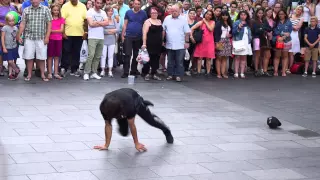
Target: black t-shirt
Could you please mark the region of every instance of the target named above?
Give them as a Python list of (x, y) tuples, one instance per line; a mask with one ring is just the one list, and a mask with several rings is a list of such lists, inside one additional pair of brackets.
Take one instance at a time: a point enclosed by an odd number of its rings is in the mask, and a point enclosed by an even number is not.
[[(103, 106), (108, 103), (108, 100), (116, 99), (120, 101), (120, 104), (117, 104), (118, 107), (112, 107), (115, 108), (121, 108), (121, 111), (118, 111), (122, 114), (117, 114), (112, 117), (113, 118), (118, 118), (120, 117), (129, 119), (134, 117), (137, 113), (137, 109), (140, 97), (140, 96), (137, 92), (132, 89), (128, 88), (123, 88), (111, 92), (105, 95), (103, 102), (101, 103), (102, 107), (102, 108), (106, 106)], [(108, 110), (104, 109), (103, 109), (104, 113), (108, 116)]]

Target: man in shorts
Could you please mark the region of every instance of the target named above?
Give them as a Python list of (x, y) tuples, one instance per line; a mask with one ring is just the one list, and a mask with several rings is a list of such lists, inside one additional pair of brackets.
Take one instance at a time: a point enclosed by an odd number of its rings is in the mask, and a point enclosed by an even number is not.
[(44, 74), (45, 70), (45, 61), (47, 58), (47, 45), (49, 41), (49, 37), (51, 32), (51, 25), (52, 17), (50, 11), (47, 7), (40, 4), (40, 0), (31, 0), (32, 6), (27, 7), (23, 12), (22, 18), (19, 29), (19, 33), (17, 34), (17, 38), (18, 42), (22, 44), (24, 42), (21, 38), (21, 34), (24, 33), (25, 40), (24, 45), (23, 57), (27, 62), (27, 66), (28, 74), (25, 80), (30, 81), (35, 58), (38, 63), (41, 73), (41, 77), (43, 81), (48, 81)]
[(105, 121), (105, 144), (101, 146), (95, 146), (94, 149), (104, 150), (108, 149), (111, 141), (112, 131), (112, 124), (111, 122), (113, 118), (116, 118), (119, 126), (119, 131), (122, 136), (128, 136), (129, 127), (133, 137), (135, 148), (139, 151), (145, 151), (146, 149), (143, 144), (140, 143), (137, 136), (137, 132), (135, 124), (135, 118), (136, 114), (137, 114), (150, 125), (154, 127), (162, 130), (166, 138), (168, 144), (172, 144), (174, 140), (170, 130), (168, 126), (161, 121), (159, 117), (151, 113), (148, 107), (150, 105), (154, 106), (152, 103), (143, 99), (135, 90), (128, 88), (123, 88), (111, 92), (105, 95), (103, 100), (100, 105), (100, 110), (103, 117)]

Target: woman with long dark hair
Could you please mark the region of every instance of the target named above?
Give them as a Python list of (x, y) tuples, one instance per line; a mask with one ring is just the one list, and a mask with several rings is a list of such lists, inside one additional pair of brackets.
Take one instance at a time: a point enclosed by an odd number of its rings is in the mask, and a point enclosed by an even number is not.
[[(277, 42), (280, 42), (289, 43), (291, 40), (292, 24), (285, 10), (282, 9), (277, 13), (276, 18), (276, 24), (274, 29), (273, 38), (273, 42), (275, 46)], [(286, 76), (286, 69), (288, 65), (288, 52), (291, 47), (289, 49), (287, 48), (280, 48), (282, 49), (277, 48), (275, 49), (274, 66), (274, 76), (278, 76), (278, 70), (280, 58), (282, 59), (282, 76)]]
[[(232, 56), (232, 47), (231, 43), (232, 31), (232, 21), (230, 15), (227, 11), (222, 11), (220, 21), (217, 21), (214, 32), (215, 34), (215, 38), (216, 48), (218, 47), (218, 49), (216, 49), (216, 56), (215, 67), (216, 65), (217, 78), (228, 78), (226, 71), (227, 58)], [(232, 64), (229, 65), (232, 66)]]
[[(250, 25), (250, 17), (247, 11), (243, 10), (245, 11), (240, 11), (238, 15), (237, 20), (234, 22), (232, 30), (233, 40), (233, 53), (235, 56), (235, 72), (234, 77), (237, 78), (239, 77), (239, 66), (240, 68), (240, 76), (241, 78), (245, 78), (245, 73), (244, 75), (246, 65), (247, 63), (247, 57), (248, 55), (252, 55), (252, 50), (251, 46), (252, 36)], [(235, 41), (243, 41), (243, 47), (236, 47), (235, 43), (237, 42)]]
[(198, 58), (197, 63), (197, 73), (200, 74), (201, 72), (201, 67), (203, 58), (207, 59), (206, 60), (206, 75), (207, 77), (210, 73), (211, 67), (211, 62), (214, 57), (215, 59), (214, 35), (213, 31), (215, 26), (214, 15), (213, 11), (208, 10), (204, 15), (204, 18), (196, 24), (191, 28), (190, 38), (193, 43), (195, 42), (194, 38), (193, 37), (193, 33), (197, 28), (201, 28), (203, 31), (202, 39), (201, 43), (197, 44), (195, 48), (194, 55), (195, 58)]
[(255, 71), (254, 75), (257, 77), (262, 76), (264, 72), (263, 71), (260, 55), (262, 55), (262, 57), (266, 57), (264, 56), (270, 57), (270, 49), (271, 47), (269, 42), (267, 38), (267, 33), (271, 31), (272, 30), (265, 18), (264, 15), (264, 11), (262, 8), (258, 8), (260, 9), (257, 9), (254, 16), (254, 20), (252, 22), (252, 32), (253, 40), (254, 60), (254, 65)]
[[(193, 71), (196, 66), (195, 65), (194, 61), (193, 54), (195, 47), (196, 44), (191, 42), (189, 47), (188, 49), (189, 55), (190, 53), (190, 58), (189, 60), (185, 60), (184, 63), (185, 73), (187, 76), (191, 76), (191, 73), (189, 69), (190, 63), (190, 62), (192, 63), (192, 67), (191, 70)], [(195, 20), (196, 14), (196, 10), (192, 8), (193, 9), (189, 9), (188, 15), (188, 19), (187, 19), (189, 27), (191, 28), (198, 22)], [(195, 70), (194, 72), (196, 72)]]

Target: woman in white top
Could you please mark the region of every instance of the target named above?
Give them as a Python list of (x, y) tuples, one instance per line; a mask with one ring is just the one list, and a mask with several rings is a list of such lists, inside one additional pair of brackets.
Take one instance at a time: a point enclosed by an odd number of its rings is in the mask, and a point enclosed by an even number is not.
[[(295, 13), (291, 15), (290, 20), (292, 24), (293, 28), (293, 30), (290, 35), (292, 40), (292, 47), (289, 51), (289, 61), (288, 65), (289, 65), (286, 71), (287, 74), (291, 74), (290, 69), (293, 64), (294, 60), (294, 56), (295, 54), (300, 52), (301, 51), (300, 46), (299, 32), (302, 25), (304, 21), (304, 18), (302, 17), (303, 13), (303, 6), (297, 6), (295, 10), (294, 11)], [(303, 41), (303, 39), (300, 40)]]
[[(216, 48), (219, 46), (223, 48), (216, 49), (216, 69), (217, 74), (217, 78), (228, 78), (226, 71), (226, 69), (227, 59), (232, 56), (232, 47), (231, 43), (232, 31), (232, 21), (230, 15), (227, 11), (222, 11), (221, 16), (221, 20), (216, 22), (216, 25), (214, 31), (214, 39), (216, 44)], [(232, 65), (233, 64), (229, 65), (232, 66)]]

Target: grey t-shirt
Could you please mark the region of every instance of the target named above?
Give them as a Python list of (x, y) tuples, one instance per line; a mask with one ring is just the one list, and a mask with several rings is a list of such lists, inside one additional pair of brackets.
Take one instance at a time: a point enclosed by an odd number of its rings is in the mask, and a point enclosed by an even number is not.
[(107, 34), (108, 29), (116, 29), (118, 34), (119, 30), (119, 26), (117, 22), (116, 23), (115, 19), (112, 19), (113, 22), (108, 25), (104, 27), (104, 45), (114, 45), (116, 42), (116, 34)]
[(18, 28), (16, 26), (12, 27), (11, 27), (7, 25), (6, 25), (0, 30), (3, 32), (5, 32), (5, 45), (6, 49), (13, 49), (17, 47), (16, 35), (17, 35)]

